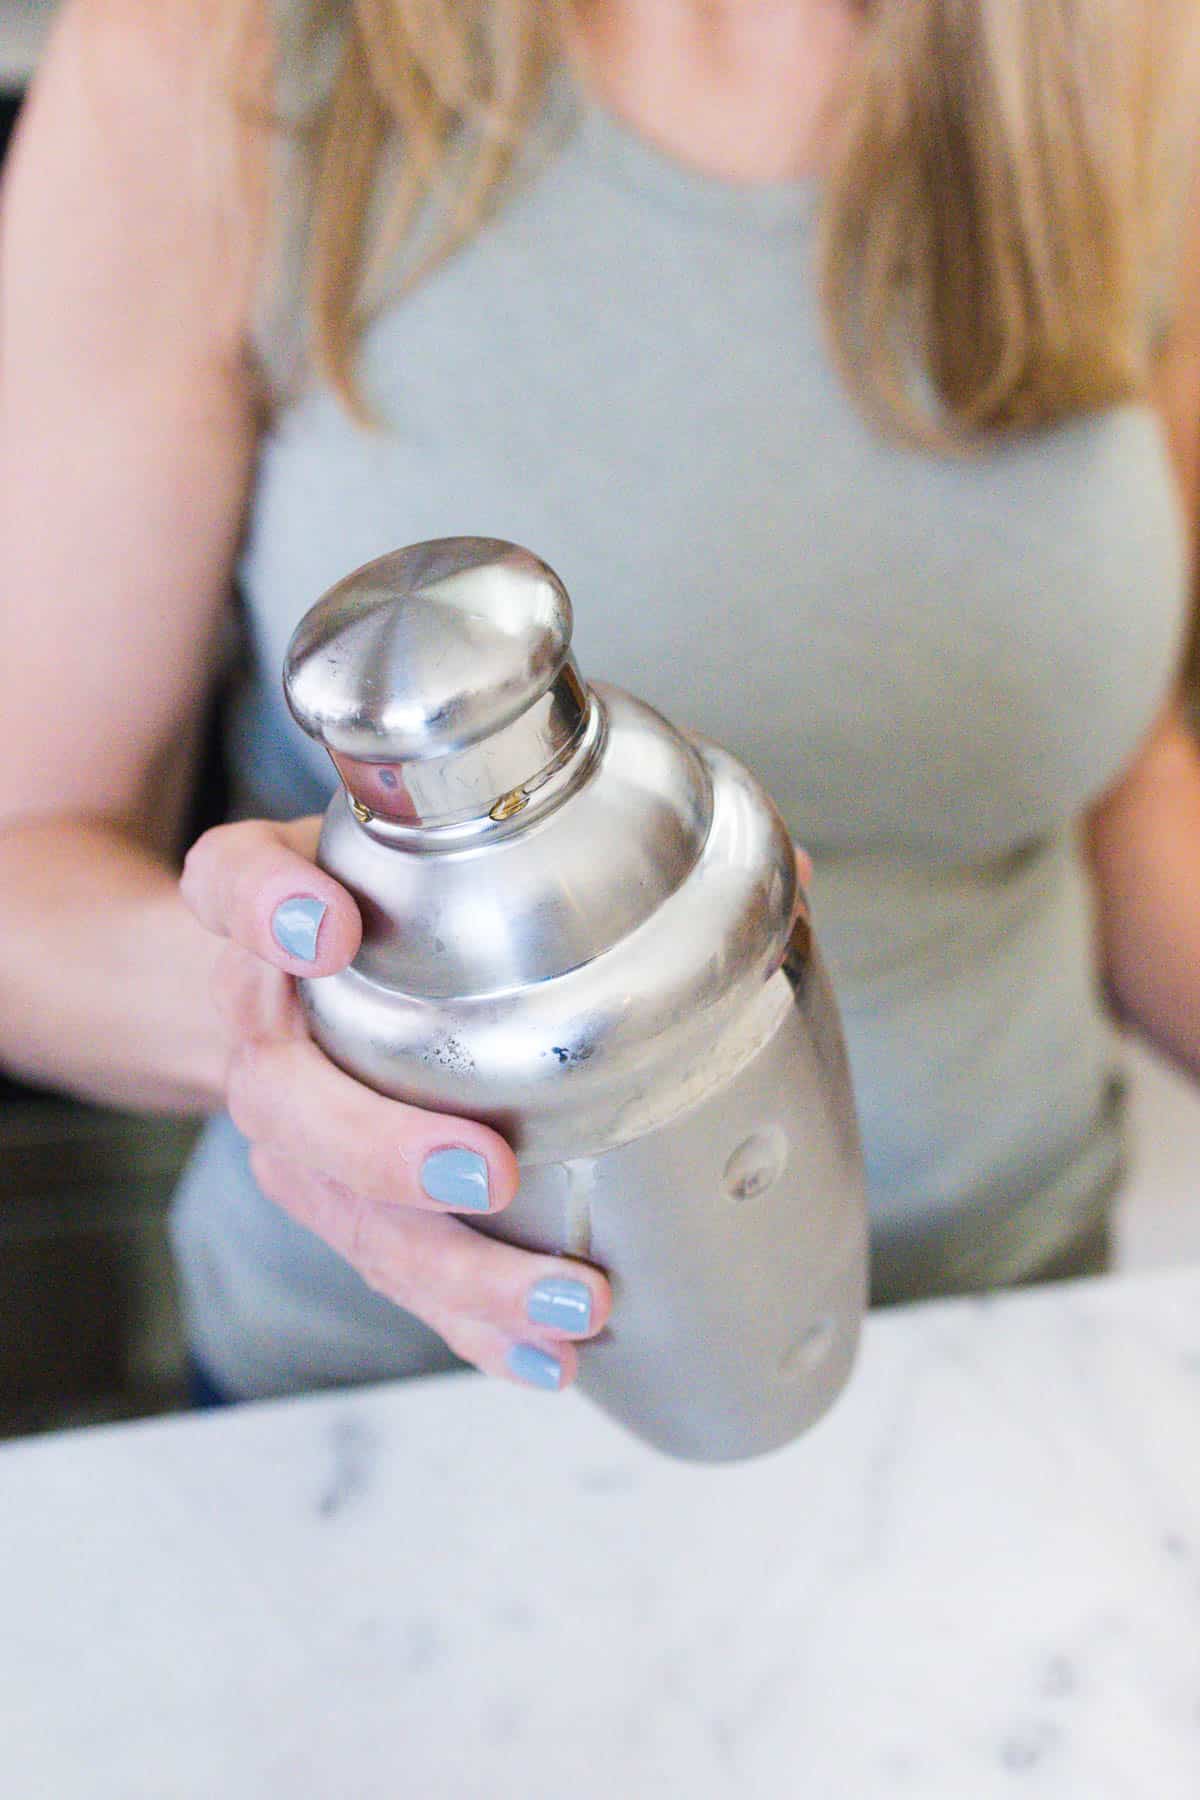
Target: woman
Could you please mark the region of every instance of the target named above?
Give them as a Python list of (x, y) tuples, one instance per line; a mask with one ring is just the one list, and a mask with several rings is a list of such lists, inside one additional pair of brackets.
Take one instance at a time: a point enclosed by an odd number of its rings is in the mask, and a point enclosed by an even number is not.
[[(247, 1396), (466, 1361), (543, 1387), (565, 1387), (612, 1301), (600, 1271), (481, 1240), (457, 1217), (507, 1205), (518, 1184), (511, 1152), (491, 1130), (380, 1100), (331, 1067), (305, 1036), (291, 978), (341, 968), (359, 941), (354, 902), (310, 862), (330, 775), (281, 713), (278, 665), (291, 626), (327, 583), (370, 556), (423, 537), (471, 531), (524, 541), (558, 568), (579, 602), (581, 663), (731, 747), (759, 771), (813, 857), (817, 921), (840, 990), (867, 1148), (880, 1298), (1099, 1267), (1121, 1152), (1120, 1066), (1102, 994), (1183, 1061), (1200, 1069), (1200, 763), (1174, 693), (1182, 638), (1200, 394), (1200, 263), (1186, 244), (1185, 5), (932, 0), (594, 0), (550, 11), (528, 0), (374, 0), (265, 8), (155, 0), (76, 0), (67, 6), (18, 136), (3, 219), (4, 758), (0, 764), (0, 1045), (10, 1068), (124, 1105), (216, 1112), (176, 1209), (176, 1242), (195, 1356), (221, 1391)], [(169, 859), (236, 566), (255, 659), (231, 746), (245, 821), (204, 837), (177, 884)]]

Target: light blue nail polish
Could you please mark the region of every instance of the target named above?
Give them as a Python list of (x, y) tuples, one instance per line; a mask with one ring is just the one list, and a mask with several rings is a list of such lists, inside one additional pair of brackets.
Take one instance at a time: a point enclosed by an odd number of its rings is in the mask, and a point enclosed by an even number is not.
[(327, 910), (327, 904), (312, 896), (292, 896), (279, 903), (272, 916), (271, 929), (276, 943), (289, 955), (310, 962), (315, 959), (318, 931)]
[(488, 1171), (486, 1160), (477, 1153), (459, 1146), (432, 1151), (423, 1161), (420, 1178), (422, 1187), (430, 1198), (453, 1208), (472, 1211), (487, 1211), (489, 1206)]
[(510, 1348), (506, 1359), (509, 1370), (522, 1381), (530, 1385), (550, 1391), (557, 1391), (561, 1384), (562, 1372), (561, 1365), (556, 1358), (533, 1345), (518, 1343)]
[(552, 1277), (539, 1281), (530, 1291), (527, 1301), (527, 1315), (531, 1322), (557, 1328), (574, 1333), (586, 1333), (590, 1325), (592, 1301), (590, 1291), (586, 1284), (576, 1279)]

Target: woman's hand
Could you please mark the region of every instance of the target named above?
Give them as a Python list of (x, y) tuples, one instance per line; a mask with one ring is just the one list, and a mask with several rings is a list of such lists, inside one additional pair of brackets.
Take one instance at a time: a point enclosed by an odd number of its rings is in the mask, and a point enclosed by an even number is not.
[(350, 963), (361, 941), (361, 920), (351, 896), (313, 862), (320, 820), (306, 819), (283, 825), (250, 822), (219, 827), (202, 836), (186, 859), (181, 886), (186, 902), (203, 926), (229, 940), (216, 969), (216, 1000), (231, 1035), (226, 1101), (234, 1122), (251, 1143), (251, 1166), (262, 1191), (352, 1265), (367, 1284), (431, 1326), (459, 1356), (485, 1371), (553, 1389), (568, 1385), (577, 1374), (576, 1340), (597, 1334), (608, 1317), (612, 1299), (605, 1277), (589, 1265), (531, 1253), (482, 1237), (453, 1215), (500, 1211), (512, 1201), (519, 1184), (515, 1156), (491, 1128), (378, 1096), (335, 1067), (309, 1038), (293, 977), (332, 974)]

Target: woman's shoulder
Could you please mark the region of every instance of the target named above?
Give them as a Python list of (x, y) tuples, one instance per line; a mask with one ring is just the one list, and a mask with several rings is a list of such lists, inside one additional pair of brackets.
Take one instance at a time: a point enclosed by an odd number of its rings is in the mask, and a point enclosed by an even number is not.
[(95, 102), (106, 106), (120, 94), (139, 102), (186, 110), (206, 99), (212, 105), (226, 85), (236, 47), (256, 43), (265, 49), (273, 35), (272, 10), (255, 0), (131, 0), (66, 0), (56, 19), (47, 58), (51, 66), (72, 65), (88, 82)]

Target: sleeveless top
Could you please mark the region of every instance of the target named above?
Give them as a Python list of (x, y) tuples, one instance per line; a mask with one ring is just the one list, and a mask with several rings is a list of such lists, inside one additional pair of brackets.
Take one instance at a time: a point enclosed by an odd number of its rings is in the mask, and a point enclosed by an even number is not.
[[(1150, 409), (1130, 404), (1056, 425), (957, 461), (884, 442), (855, 409), (830, 364), (815, 291), (816, 183), (742, 185), (694, 171), (653, 146), (562, 77), (551, 90), (547, 147), (480, 234), (412, 294), (379, 310), (362, 347), (366, 388), (388, 429), (364, 433), (317, 382), (280, 408), (262, 442), (241, 571), (252, 659), (230, 747), (242, 812), (284, 817), (321, 809), (333, 788), (332, 766), (288, 718), (279, 669), (292, 626), (328, 585), (365, 560), (417, 539), (468, 533), (516, 540), (555, 566), (576, 602), (578, 660), (585, 674), (626, 687), (733, 752), (757, 773), (814, 859), (813, 915), (842, 1009), (869, 1171), (875, 1298), (892, 1299), (1021, 1279), (1103, 1217), (1122, 1168), (1121, 1045), (1102, 998), (1080, 814), (1125, 769), (1162, 705), (1179, 659), (1186, 600), (1185, 543), (1164, 442)], [(446, 1349), (256, 1192), (240, 1137), (223, 1117), (208, 1124), (177, 1199), (173, 1230), (192, 1345), (213, 1376), (238, 1395), (259, 1395), (450, 1365)], [(275, 321), (262, 348), (279, 370), (287, 363), (287, 325)]]

